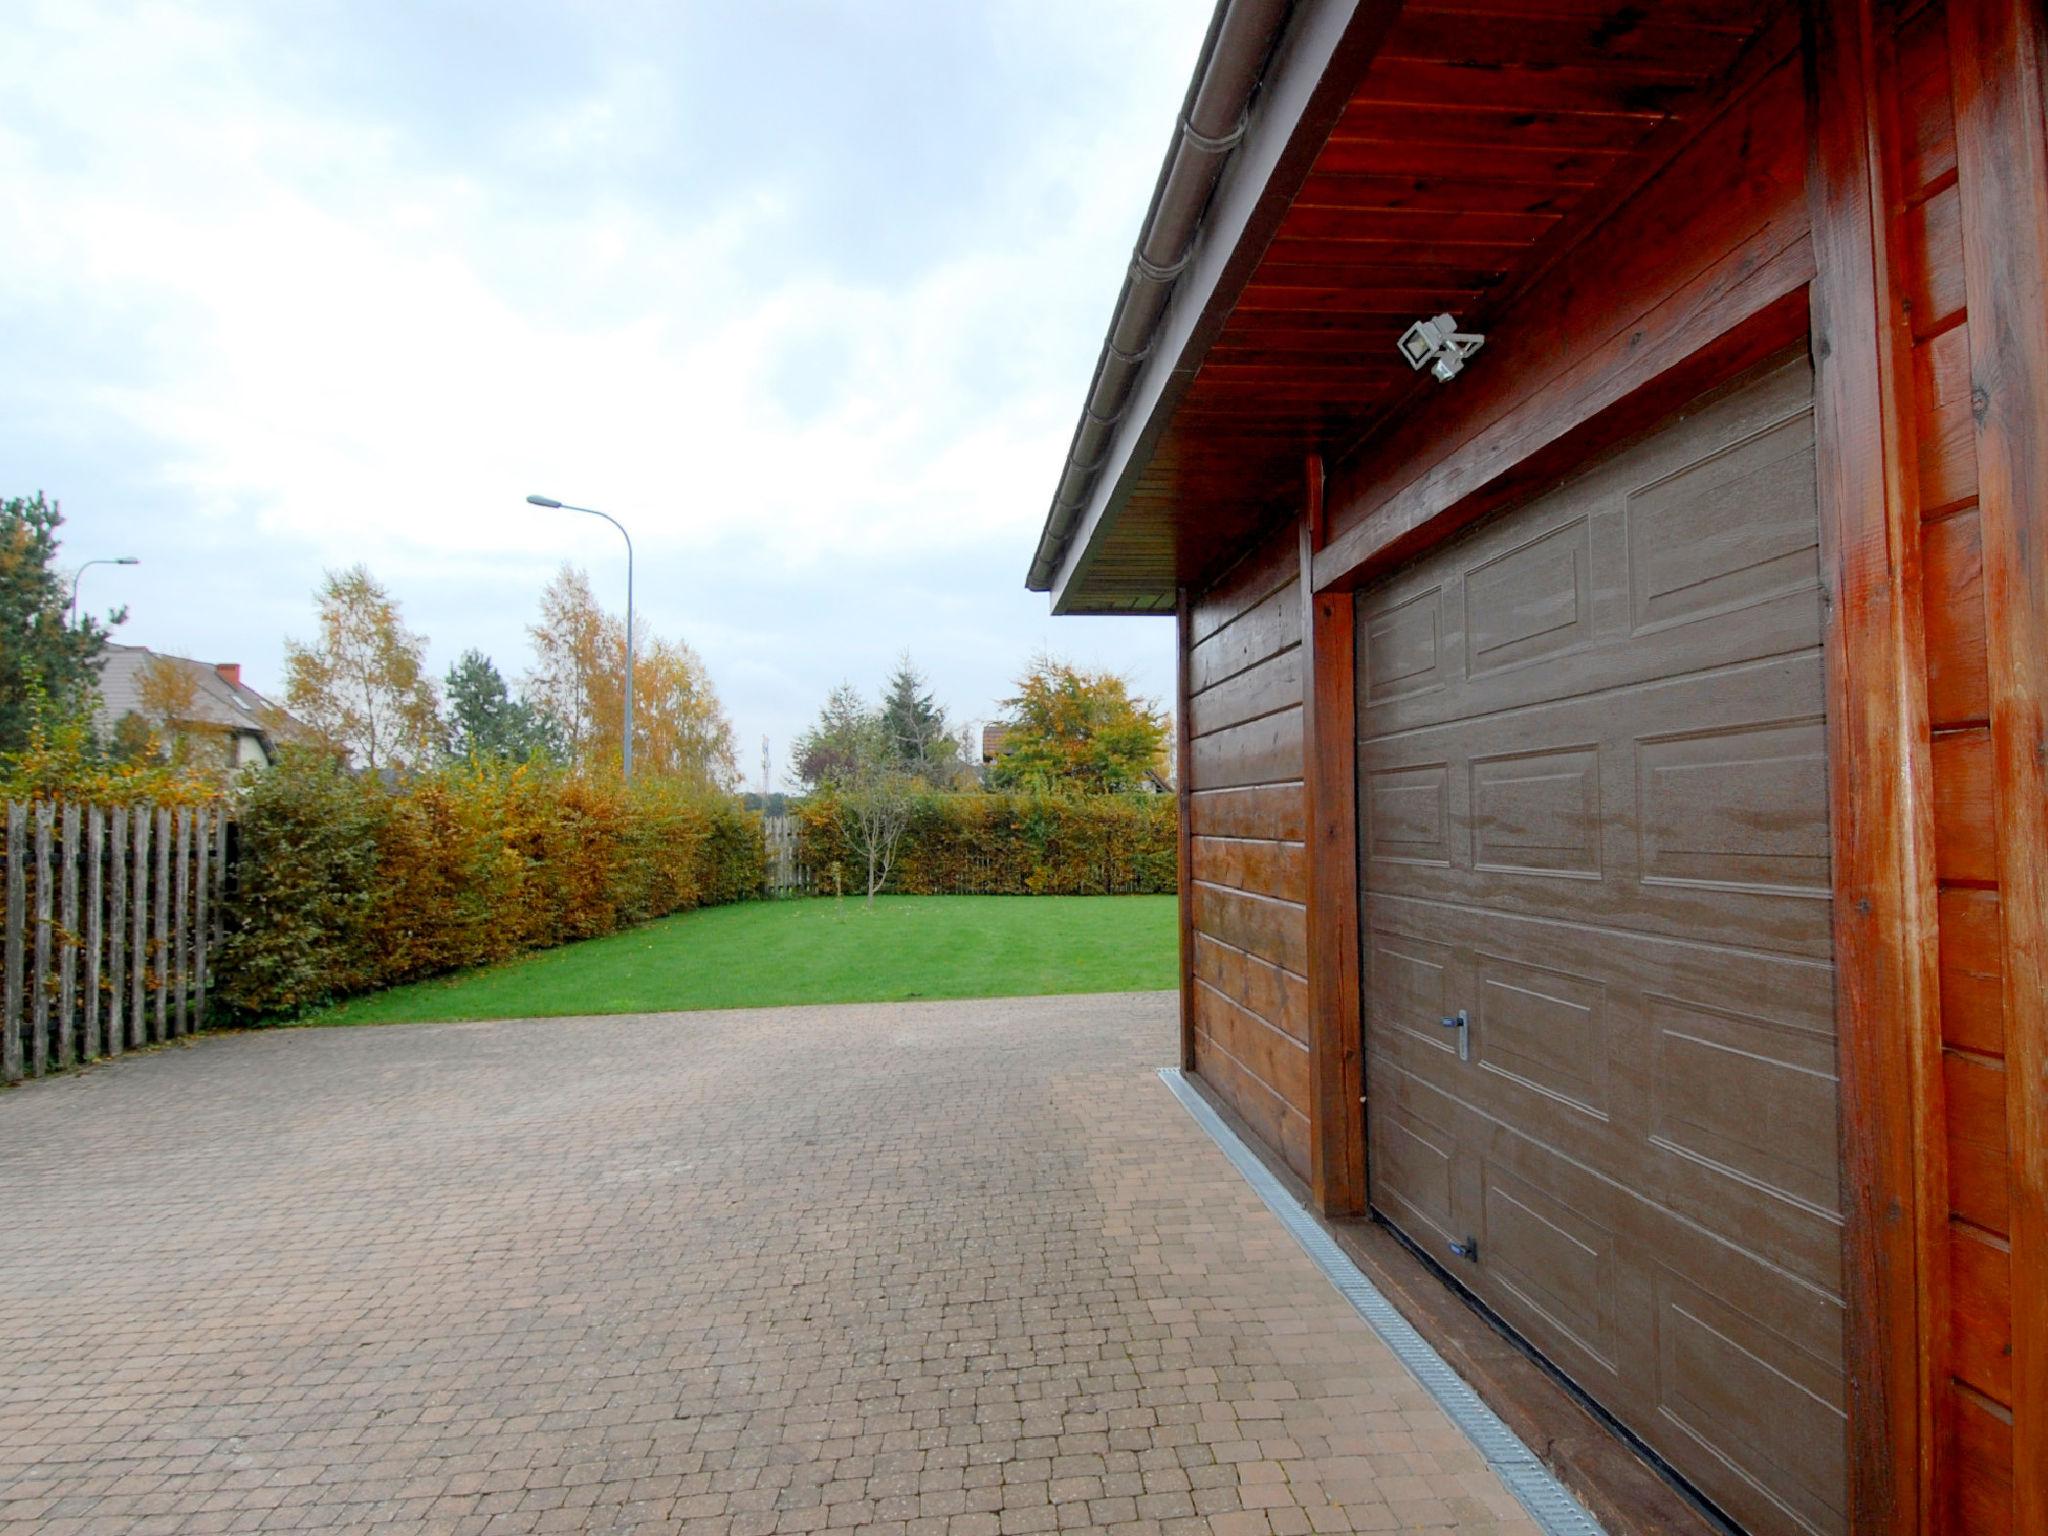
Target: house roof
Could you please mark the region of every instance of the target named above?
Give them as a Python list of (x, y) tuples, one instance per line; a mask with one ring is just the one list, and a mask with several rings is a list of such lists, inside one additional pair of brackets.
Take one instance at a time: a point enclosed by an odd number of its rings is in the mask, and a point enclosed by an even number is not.
[(150, 714), (141, 697), (144, 674), (152, 659), (178, 668), (193, 684), (193, 702), (178, 723), (223, 728), (281, 741), (310, 739), (314, 733), (256, 690), (238, 681), (239, 668), (153, 652), (146, 647), (110, 644), (105, 649), (100, 681), (101, 705), (98, 715), (102, 726), (110, 725), (129, 713)]
[[(1305, 457), (1318, 453), (1334, 466), (1437, 386), (1407, 366), (1396, 344), (1411, 321), (1449, 311), (1467, 331), (1510, 321), (1515, 298), (1555, 267), (1702, 124), (1735, 83), (1792, 46), (1788, 7), (1764, 0), (1657, 7), (1584, 0), (1534, 7), (1511, 0), (1300, 0), (1269, 39), (1229, 36), (1262, 8), (1222, 0), (1140, 237), (1026, 583), (1065, 613), (1169, 611), (1177, 584), (1200, 585), (1276, 516), (1300, 510)], [(1190, 128), (1210, 155), (1206, 196), (1191, 216), (1185, 192)], [(1214, 125), (1238, 108), (1221, 99), (1242, 88), (1240, 126), (1218, 140)], [(1262, 58), (1246, 87), (1229, 61)]]

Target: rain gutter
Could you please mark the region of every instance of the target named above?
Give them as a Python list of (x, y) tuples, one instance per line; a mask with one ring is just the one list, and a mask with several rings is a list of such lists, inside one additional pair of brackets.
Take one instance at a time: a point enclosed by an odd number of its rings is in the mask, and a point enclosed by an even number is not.
[(1058, 610), (1077, 571), (1078, 546), (1092, 539), (1142, 436), (1148, 438), (1175, 379), (1183, 387), (1220, 322), (1219, 298), (1233, 300), (1399, 9), (1397, 0), (1219, 0), (1141, 229), (1028, 576), (1029, 590), (1054, 592)]

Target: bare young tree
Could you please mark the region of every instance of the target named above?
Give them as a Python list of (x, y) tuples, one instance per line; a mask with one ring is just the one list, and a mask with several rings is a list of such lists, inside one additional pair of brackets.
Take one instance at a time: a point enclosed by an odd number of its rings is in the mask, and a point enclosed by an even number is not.
[(915, 805), (915, 781), (896, 758), (889, 736), (878, 720), (872, 720), (858, 733), (855, 760), (843, 786), (841, 804), (842, 829), (851, 852), (866, 865), (868, 906), (887, 881), (901, 840), (909, 824)]

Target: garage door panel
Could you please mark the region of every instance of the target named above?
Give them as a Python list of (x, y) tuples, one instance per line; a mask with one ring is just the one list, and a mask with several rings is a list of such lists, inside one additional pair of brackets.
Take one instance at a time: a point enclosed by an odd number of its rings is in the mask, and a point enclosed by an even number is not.
[(1370, 889), (1515, 912), (1820, 957), (1832, 949), (1822, 658), (1812, 649), (1762, 663), (1659, 681), (1629, 691), (1491, 715), (1361, 743), (1362, 856)]
[(1471, 1015), (1472, 1051), (1483, 1070), (1499, 1073), (1604, 1127), (1610, 1119), (1613, 1036), (1619, 1026), (1609, 985), (1600, 978), (1480, 952), (1476, 958)]
[(1578, 1354), (1586, 1365), (1610, 1376), (1622, 1371), (1621, 1278), (1623, 1263), (1618, 1235), (1608, 1224), (1491, 1161), (1482, 1169), (1482, 1254), (1489, 1279), (1513, 1298), (1525, 1330), (1542, 1332), (1554, 1351)]
[(1668, 676), (1677, 671), (1738, 664), (1812, 646), (1820, 633), (1821, 604), (1812, 416), (1796, 369), (1744, 399), (1726, 398), (1687, 421), (1679, 438), (1639, 444), (1463, 540), (1456, 563), (1427, 560), (1361, 599), (1358, 716), (1363, 733), (1374, 736)]
[[(1658, 1270), (1658, 1354), (1656, 1376), (1660, 1430), (1651, 1443), (1689, 1466), (1707, 1468), (1700, 1480), (1723, 1507), (1751, 1529), (1835, 1533), (1848, 1528), (1841, 1490), (1846, 1484), (1846, 1418), (1839, 1361), (1814, 1355), (1667, 1268)], [(1692, 1445), (1705, 1455), (1686, 1456)]]
[(1833, 1216), (1840, 1212), (1839, 1159), (1835, 1120), (1837, 1086), (1833, 1040), (1792, 1024), (1663, 996), (1646, 998), (1655, 1064), (1650, 1135), (1656, 1143), (1726, 1175), (1760, 1187), (1817, 1213)]
[[(1757, 1533), (1844, 1529), (1841, 1211), (1825, 698), (1810, 370), (1800, 360), (1732, 387), (1571, 481), (1420, 560), (1358, 601), (1360, 847), (1372, 1202), (1637, 1433)], [(1464, 1011), (1466, 1052), (1439, 1021)], [(1450, 1253), (1472, 1237), (1476, 1259)]]

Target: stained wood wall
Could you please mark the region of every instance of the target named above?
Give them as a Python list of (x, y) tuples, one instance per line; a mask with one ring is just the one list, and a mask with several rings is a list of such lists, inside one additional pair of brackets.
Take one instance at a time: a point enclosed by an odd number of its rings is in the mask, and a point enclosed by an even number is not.
[(1973, 410), (1973, 346), (1984, 346), (1968, 299), (1965, 181), (1975, 168), (1959, 164), (1950, 5), (1937, 0), (1879, 10), (1876, 99), (1887, 104), (1883, 216), (1895, 271), (1892, 321), (1904, 360), (1898, 371), (1912, 464), (1904, 480), (1919, 523), (1937, 896), (1941, 1115), (1945, 1128), (1949, 1339), (1933, 1383), (1938, 1501), (1952, 1530), (1972, 1533), (2013, 1531), (2013, 1298), (2011, 1172), (1997, 777), (1994, 771), (1977, 422)]
[(1303, 772), (1303, 649), (1298, 547), (1292, 524), (1279, 529), (1212, 588), (1191, 599), (1180, 636), (1186, 655), (1188, 742), (1183, 771), (1187, 775), (1192, 963), (1189, 1022), (1194, 1069), (1303, 1177), (1308, 1178), (1309, 1078)]

